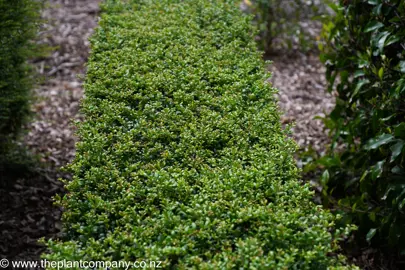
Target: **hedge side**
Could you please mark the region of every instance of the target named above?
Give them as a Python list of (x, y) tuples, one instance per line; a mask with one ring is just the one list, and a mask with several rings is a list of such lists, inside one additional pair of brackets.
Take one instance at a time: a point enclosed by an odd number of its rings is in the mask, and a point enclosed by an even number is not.
[(243, 16), (234, 1), (188, 0), (146, 0), (142, 1), (108, 1), (99, 27), (92, 39), (92, 52), (89, 63), (82, 110), (86, 120), (80, 124), (76, 158), (70, 167), (74, 175), (73, 180), (67, 183), (68, 194), (60, 201), (64, 209), (64, 238), (48, 242), (50, 253), (43, 256), (50, 260), (160, 260), (165, 269), (306, 269), (345, 268), (343, 259), (332, 255), (337, 250), (336, 240), (348, 234), (348, 230), (335, 230), (333, 215), (311, 202), (312, 193), (307, 185), (302, 185), (297, 179), (298, 171), (294, 164), (293, 153), (296, 149), (295, 143), (287, 137), (280, 124), (277, 106), (273, 96), (276, 90), (264, 82), (267, 77), (260, 55), (256, 50), (249, 18)]
[(22, 126), (29, 114), (29, 105), (31, 97), (30, 90), (32, 86), (33, 80), (30, 66), (27, 64), (27, 60), (39, 52), (38, 47), (31, 41), (36, 37), (37, 29), (40, 17), (39, 11), (41, 6), (41, 1), (29, 0), (0, 0), (0, 167), (3, 167), (12, 148), (12, 144), (19, 134)]

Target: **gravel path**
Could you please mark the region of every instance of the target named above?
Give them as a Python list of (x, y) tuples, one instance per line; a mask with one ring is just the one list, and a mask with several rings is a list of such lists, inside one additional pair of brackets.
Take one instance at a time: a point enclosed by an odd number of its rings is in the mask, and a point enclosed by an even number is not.
[(33, 107), (36, 118), (29, 128), (30, 132), (26, 137), (26, 142), (34, 152), (43, 156), (43, 160), (57, 168), (66, 164), (74, 157), (74, 146), (75, 142), (73, 120), (80, 120), (80, 114), (78, 116), (79, 102), (83, 95), (82, 80), (89, 51), (89, 38), (97, 24), (97, 15), (99, 11), (99, 0), (50, 0), (50, 7), (43, 12), (43, 16), (50, 24), (44, 26), (44, 30), (41, 34), (43, 38), (42, 42), (57, 48), (50, 57), (41, 60), (36, 63), (39, 72), (46, 77), (45, 83), (35, 90), (40, 101)]

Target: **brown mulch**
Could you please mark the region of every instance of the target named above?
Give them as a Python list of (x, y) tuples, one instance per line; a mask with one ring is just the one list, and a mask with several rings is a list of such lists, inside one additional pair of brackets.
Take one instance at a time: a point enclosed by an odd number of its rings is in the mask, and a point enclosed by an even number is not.
[(83, 95), (82, 81), (89, 50), (89, 44), (88, 39), (97, 23), (100, 0), (49, 0), (41, 15), (46, 20), (39, 38), (40, 42), (48, 45), (54, 48), (48, 57), (36, 60), (34, 64), (38, 71), (43, 77), (43, 83), (37, 86), (35, 93), (38, 99), (32, 107), (35, 117), (32, 123), (27, 126), (28, 132), (23, 140), (33, 154), (39, 155), (42, 163), (34, 172), (30, 172), (11, 180), (9, 185), (0, 186), (0, 258), (6, 258), (10, 260), (38, 260), (45, 247), (37, 241), (43, 237), (47, 239), (58, 234), (61, 228), (60, 219), (61, 213), (60, 209), (53, 205), (53, 195), (63, 193), (63, 186), (58, 180), (59, 176), (68, 179), (69, 175), (60, 171), (60, 167), (66, 165), (74, 156), (76, 139), (74, 135), (75, 130), (71, 120), (80, 120), (79, 110), (79, 102)]
[(322, 153), (329, 140), (322, 121), (318, 119), (313, 119), (317, 116), (323, 117), (333, 109), (335, 102), (334, 96), (326, 91), (325, 68), (320, 61), (318, 53), (313, 53), (305, 54), (298, 51), (292, 53), (280, 52), (268, 57), (273, 63), (268, 67), (272, 74), (270, 81), (279, 91), (278, 95), (280, 109), (283, 113), (281, 120), (285, 124), (293, 124), (293, 137), (301, 148), (305, 149), (312, 148), (318, 153)]
[(99, 10), (98, 4), (101, 0), (50, 0), (50, 7), (44, 10), (43, 16), (50, 24), (44, 26), (44, 30), (41, 34), (41, 42), (56, 48), (48, 58), (39, 60), (35, 63), (40, 74), (45, 76), (45, 84), (39, 86), (36, 90), (36, 94), (39, 99), (33, 109), (37, 119), (28, 127), (29, 132), (25, 140), (35, 154), (41, 154), (43, 161), (57, 168), (66, 164), (74, 158), (75, 146), (74, 128), (72, 121), (81, 119), (78, 114), (79, 102), (83, 95), (82, 80), (89, 51), (89, 38), (97, 24), (97, 17)]

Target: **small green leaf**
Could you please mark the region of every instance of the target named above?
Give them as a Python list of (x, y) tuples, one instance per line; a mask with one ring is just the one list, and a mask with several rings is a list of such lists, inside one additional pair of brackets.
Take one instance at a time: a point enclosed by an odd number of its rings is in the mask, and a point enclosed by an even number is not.
[(371, 228), (373, 229), (370, 229), (366, 236), (366, 238), (367, 242), (371, 243), (370, 242), (372, 238), (373, 238), (377, 231), (377, 229), (375, 228)]
[(385, 25), (380, 22), (376, 21), (372, 21), (368, 23), (365, 28), (363, 32), (365, 33), (373, 31), (380, 28), (384, 26)]
[(375, 222), (376, 216), (375, 212), (371, 212), (370, 214), (369, 212), (369, 216), (370, 220), (373, 220), (371, 221)]
[(352, 212), (355, 212), (357, 205), (357, 203), (354, 203), (351, 209), (352, 209)]
[(329, 180), (330, 176), (330, 175), (328, 170), (325, 170), (322, 175), (321, 180), (322, 184), (325, 185), (326, 185)]
[(381, 81), (383, 78), (384, 72), (384, 68), (382, 67), (381, 67), (378, 72), (378, 75)]
[(381, 196), (381, 200), (386, 200), (390, 192), (394, 190), (394, 188), (391, 187), (387, 188), (387, 189), (384, 194), (382, 198)]
[(390, 149), (392, 153), (390, 162), (396, 161), (395, 160), (401, 153), (404, 146), (404, 142), (403, 140), (399, 140), (398, 142), (390, 147)]
[(366, 150), (376, 149), (382, 145), (384, 145), (392, 141), (395, 138), (390, 134), (383, 134), (375, 138), (369, 140), (364, 147), (365, 151)]
[(368, 174), (369, 172), (369, 170), (365, 170), (367, 171), (364, 171), (360, 179), (360, 182), (362, 182)]

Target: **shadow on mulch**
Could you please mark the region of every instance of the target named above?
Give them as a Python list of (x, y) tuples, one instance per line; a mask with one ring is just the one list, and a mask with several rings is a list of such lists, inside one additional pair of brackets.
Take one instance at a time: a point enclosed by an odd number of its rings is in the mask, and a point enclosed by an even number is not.
[(56, 170), (39, 168), (38, 164), (34, 169), (28, 166), (19, 166), (12, 168), (10, 164), (0, 168), (0, 259), (6, 258), (10, 261), (38, 261), (41, 255), (45, 250), (45, 246), (39, 243), (38, 240), (44, 237), (46, 239), (57, 235), (61, 227), (60, 219), (61, 215), (61, 211), (58, 207), (53, 205), (53, 197), (54, 195), (63, 193), (63, 186), (61, 182), (57, 181), (58, 177), (62, 177), (61, 173), (54, 172)]

